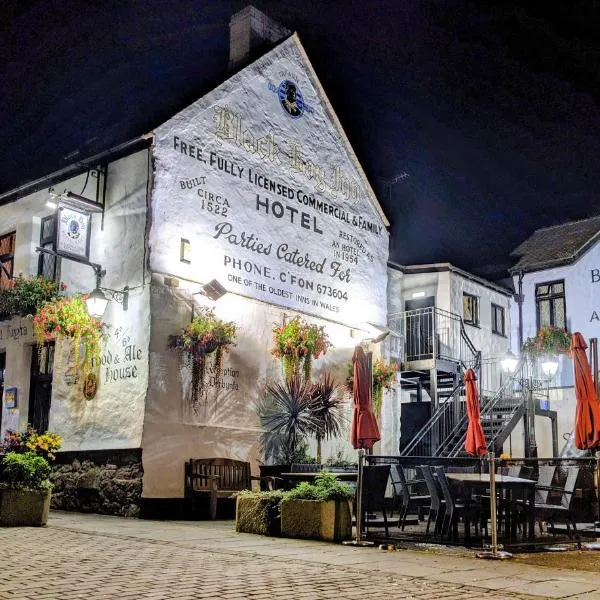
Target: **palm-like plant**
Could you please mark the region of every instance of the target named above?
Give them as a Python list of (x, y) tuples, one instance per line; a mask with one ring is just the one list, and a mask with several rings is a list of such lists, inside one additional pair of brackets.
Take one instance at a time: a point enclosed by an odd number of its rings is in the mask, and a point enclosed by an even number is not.
[(267, 454), (278, 449), (283, 456), (285, 462), (291, 462), (296, 454), (298, 446), (305, 438), (316, 430), (318, 422), (311, 408), (313, 401), (312, 393), (313, 385), (298, 375), (294, 375), (281, 384), (268, 385), (266, 389), (266, 395), (263, 401), (258, 407), (258, 414), (265, 432), (262, 437), (263, 445)]
[(340, 388), (336, 383), (333, 377), (330, 373), (325, 373), (322, 379), (312, 386), (311, 397), (310, 410), (315, 421), (315, 426), (313, 430), (317, 443), (317, 463), (321, 463), (321, 450), (322, 440), (341, 436), (345, 424), (345, 420), (343, 412), (342, 401), (339, 394)]

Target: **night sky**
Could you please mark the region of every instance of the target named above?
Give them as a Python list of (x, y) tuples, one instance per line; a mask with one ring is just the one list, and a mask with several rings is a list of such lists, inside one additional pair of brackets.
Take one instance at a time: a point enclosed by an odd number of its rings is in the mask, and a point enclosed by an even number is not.
[[(321, 2), (257, 1), (253, 4), (298, 34), (392, 224), (391, 259), (404, 264), (448, 261), (492, 278), (504, 275), (510, 251), (537, 228), (600, 213), (600, 2), (512, 2), (420, 1), (326, 0)], [(133, 2), (104, 0), (98, 2), (3, 0), (0, 11), (0, 193), (145, 133), (219, 84), (227, 75), (229, 16), (248, 2), (151, 0)]]

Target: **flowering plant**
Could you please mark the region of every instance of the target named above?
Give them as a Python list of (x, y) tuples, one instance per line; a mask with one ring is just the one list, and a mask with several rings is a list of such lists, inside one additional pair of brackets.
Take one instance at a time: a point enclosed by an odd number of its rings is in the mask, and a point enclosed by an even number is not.
[(289, 379), (294, 375), (299, 375), (302, 365), (306, 381), (310, 379), (312, 359), (316, 359), (325, 354), (332, 345), (329, 341), (324, 327), (308, 323), (299, 317), (295, 317), (283, 325), (273, 324), (273, 337), (274, 345), (271, 351), (272, 355), (281, 359), (285, 378)]
[(65, 285), (40, 277), (26, 277), (20, 276), (7, 282), (6, 287), (0, 288), (0, 316), (3, 318), (10, 318), (14, 316), (18, 316), (25, 317), (34, 315), (43, 304), (50, 301), (55, 300), (61, 296), (66, 287)]
[(237, 329), (235, 323), (223, 321), (215, 316), (213, 310), (206, 308), (202, 308), (200, 314), (178, 335), (170, 335), (168, 344), (169, 348), (181, 351), (186, 359), (192, 366), (192, 405), (196, 407), (198, 400), (204, 389), (204, 385), (206, 366), (206, 356), (214, 352), (214, 362), (213, 366), (215, 381), (219, 380), (222, 369), (223, 352), (228, 352), (235, 343)]
[(550, 325), (541, 327), (536, 336), (528, 339), (523, 345), (522, 352), (531, 358), (535, 358), (539, 356), (565, 354), (569, 352), (570, 348), (572, 335), (565, 330)]
[(55, 433), (47, 432), (40, 434), (35, 431), (32, 427), (28, 426), (26, 430), (22, 432), (9, 430), (5, 434), (1, 449), (5, 452), (12, 452), (21, 453), (32, 452), (47, 459), (55, 459), (55, 452), (59, 450), (62, 444), (63, 440), (61, 436)]
[[(388, 363), (381, 358), (374, 361), (372, 368), (373, 404), (374, 411), (377, 415), (381, 410), (383, 393), (383, 389), (392, 389), (396, 374), (400, 369), (399, 363), (392, 361)], [(353, 386), (354, 382), (353, 375), (354, 374), (353, 363), (349, 363), (348, 372), (345, 384), (345, 388), (349, 393), (353, 393)]]
[[(60, 298), (44, 304), (37, 312), (33, 320), (33, 327), (36, 340), (40, 349), (46, 342), (63, 338), (72, 340), (74, 351), (74, 362), (76, 371), (82, 371), (85, 378), (93, 370), (94, 366), (100, 365), (100, 350), (105, 331), (105, 325), (101, 320), (89, 315), (85, 301), (85, 296), (77, 295), (68, 298)], [(83, 343), (84, 353), (81, 361), (81, 347)]]

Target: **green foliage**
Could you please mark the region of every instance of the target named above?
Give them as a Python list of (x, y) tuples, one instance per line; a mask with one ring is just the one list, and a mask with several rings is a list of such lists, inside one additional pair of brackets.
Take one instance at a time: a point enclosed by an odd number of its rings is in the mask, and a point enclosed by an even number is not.
[(278, 454), (283, 460), (284, 464), (290, 464), (296, 456), (300, 445), (315, 429), (317, 422), (311, 411), (312, 393), (312, 384), (304, 380), (299, 376), (292, 376), (282, 384), (268, 385), (265, 398), (258, 406), (257, 410), (262, 426), (265, 430), (262, 436), (262, 442), (265, 449), (265, 454)]
[(540, 328), (536, 336), (532, 338), (528, 338), (524, 344), (522, 350), (523, 353), (533, 359), (542, 356), (555, 356), (559, 354), (569, 353), (570, 349), (572, 335), (563, 329), (560, 329), (553, 326), (545, 326)]
[(335, 455), (331, 456), (325, 461), (324, 465), (331, 467), (345, 467), (356, 466), (356, 462), (351, 461), (346, 459), (343, 449), (338, 449)]
[(328, 501), (341, 500), (351, 500), (354, 496), (354, 492), (350, 486), (340, 481), (333, 473), (323, 470), (316, 478), (313, 484), (306, 482), (301, 482), (293, 489), (285, 494), (285, 499), (310, 500)]
[(4, 318), (9, 318), (16, 316), (26, 317), (35, 315), (39, 308), (47, 302), (55, 301), (62, 296), (65, 286), (56, 282), (39, 277), (26, 277), (20, 276), (11, 280), (8, 286), (0, 289), (0, 316)]
[(340, 389), (333, 377), (330, 373), (325, 373), (321, 380), (314, 384), (311, 393), (311, 404), (310, 408), (316, 422), (314, 433), (318, 441), (340, 436), (345, 423), (342, 400), (339, 394)]
[(2, 484), (8, 488), (37, 490), (41, 491), (51, 489), (51, 484), (49, 480), (51, 469), (47, 460), (41, 456), (37, 455), (33, 452), (20, 453), (16, 452), (9, 452), (3, 457), (2, 464)]

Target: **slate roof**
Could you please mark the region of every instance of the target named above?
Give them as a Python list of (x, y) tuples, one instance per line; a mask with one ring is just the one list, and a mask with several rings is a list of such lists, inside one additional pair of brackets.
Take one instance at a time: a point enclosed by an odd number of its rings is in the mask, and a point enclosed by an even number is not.
[(569, 264), (575, 261), (600, 239), (600, 215), (588, 219), (566, 223), (559, 225), (536, 230), (531, 237), (517, 247), (510, 255), (515, 258), (519, 261), (509, 269), (511, 273), (522, 271), (534, 271)]

